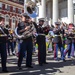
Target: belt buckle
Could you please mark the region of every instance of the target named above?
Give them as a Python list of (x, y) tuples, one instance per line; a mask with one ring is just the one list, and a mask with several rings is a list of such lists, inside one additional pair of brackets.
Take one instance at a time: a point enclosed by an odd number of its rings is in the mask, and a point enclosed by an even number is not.
[(3, 35), (1, 34), (0, 34), (1, 37)]

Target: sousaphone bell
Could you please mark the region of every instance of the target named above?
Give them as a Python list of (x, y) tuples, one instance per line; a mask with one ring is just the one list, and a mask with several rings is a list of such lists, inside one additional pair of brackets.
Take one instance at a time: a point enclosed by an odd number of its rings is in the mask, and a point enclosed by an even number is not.
[(25, 11), (30, 17), (35, 18), (38, 16), (38, 7), (35, 5), (37, 4), (32, 1), (28, 1), (25, 5)]

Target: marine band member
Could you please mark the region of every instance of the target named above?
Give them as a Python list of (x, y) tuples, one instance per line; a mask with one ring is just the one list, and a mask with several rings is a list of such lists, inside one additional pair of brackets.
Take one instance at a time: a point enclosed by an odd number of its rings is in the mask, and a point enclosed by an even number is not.
[(62, 43), (62, 40), (60, 35), (62, 32), (59, 26), (60, 26), (60, 23), (59, 22), (55, 22), (55, 28), (53, 29), (54, 35), (53, 41), (54, 45), (54, 59), (57, 60), (58, 60), (58, 47), (60, 49), (61, 55), (61, 60), (65, 61), (64, 56), (64, 51)]
[(46, 59), (46, 40), (45, 36), (42, 25), (44, 24), (44, 20), (40, 19), (39, 22), (38, 28), (37, 31), (38, 34), (37, 38), (38, 50), (38, 61), (40, 66), (44, 65), (42, 64), (47, 64)]
[[(25, 13), (22, 15), (22, 22), (21, 22), (18, 24), (18, 34), (20, 34), (20, 35), (24, 35), (23, 33), (25, 33), (27, 35), (23, 36), (23, 38), (20, 39), (20, 51), (19, 50), (18, 67), (19, 69), (23, 69), (21, 68), (22, 61), (26, 51), (27, 51), (27, 56), (26, 56), (26, 67), (28, 67), (28, 68), (33, 68), (33, 66), (32, 66), (32, 51), (33, 51), (33, 41), (32, 41), (32, 36), (31, 36), (32, 30), (30, 29), (30, 26), (31, 24), (30, 24), (30, 21), (31, 20), (30, 17), (27, 15), (27, 13)], [(28, 35), (28, 37), (26, 37)], [(26, 32), (26, 33), (25, 32)]]
[(7, 57), (6, 44), (7, 40), (8, 30), (4, 28), (4, 18), (2, 17), (0, 17), (0, 49), (1, 59), (2, 71), (3, 72), (8, 72), (6, 65)]
[(73, 30), (73, 26), (74, 28), (73, 24), (69, 24), (68, 28), (65, 32), (65, 36), (66, 40), (65, 43), (67, 46), (67, 47), (64, 51), (64, 53), (65, 57), (68, 52), (68, 58), (72, 57), (71, 56), (72, 43), (72, 41), (73, 43), (75, 39), (74, 36), (73, 32), (74, 34)]

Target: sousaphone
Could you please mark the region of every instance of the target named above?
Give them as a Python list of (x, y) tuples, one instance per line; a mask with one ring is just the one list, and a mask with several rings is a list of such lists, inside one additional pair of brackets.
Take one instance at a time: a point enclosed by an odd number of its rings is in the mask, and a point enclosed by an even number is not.
[[(27, 1), (29, 2), (26, 2), (24, 6), (25, 7), (24, 10), (25, 8), (25, 13), (29, 14), (27, 15), (30, 16), (32, 18), (36, 18), (38, 15), (38, 7), (35, 5), (37, 4), (32, 1)], [(32, 32), (29, 36), (29, 33), (28, 36), (25, 32), (21, 35), (18, 34), (18, 28), (16, 26), (15, 33), (17, 38), (21, 39), (25, 38), (24, 39), (32, 35)], [(31, 30), (35, 31), (34, 25), (32, 23), (31, 29), (28, 30), (28, 32)]]

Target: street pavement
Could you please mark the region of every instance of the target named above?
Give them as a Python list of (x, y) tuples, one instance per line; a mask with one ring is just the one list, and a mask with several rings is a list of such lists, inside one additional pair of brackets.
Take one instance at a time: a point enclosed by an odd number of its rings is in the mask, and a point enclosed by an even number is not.
[[(22, 68), (22, 70), (18, 70), (17, 65), (17, 59), (19, 59), (15, 56), (8, 56), (7, 64), (8, 68), (8, 71), (10, 72), (6, 73), (2, 73), (1, 70), (1, 63), (0, 66), (0, 75), (75, 75), (75, 58), (68, 59), (67, 57), (66, 62), (61, 61), (63, 60), (55, 61), (53, 58), (53, 53), (47, 53), (47, 60), (48, 64), (44, 64), (43, 66), (39, 66), (38, 64), (38, 60), (37, 53), (34, 55), (33, 56), (33, 60), (32, 64), (34, 68), (26, 68), (25, 65), (26, 61), (24, 60), (26, 60), (24, 57), (22, 65), (23, 70)], [(59, 56), (60, 58), (60, 53)]]

